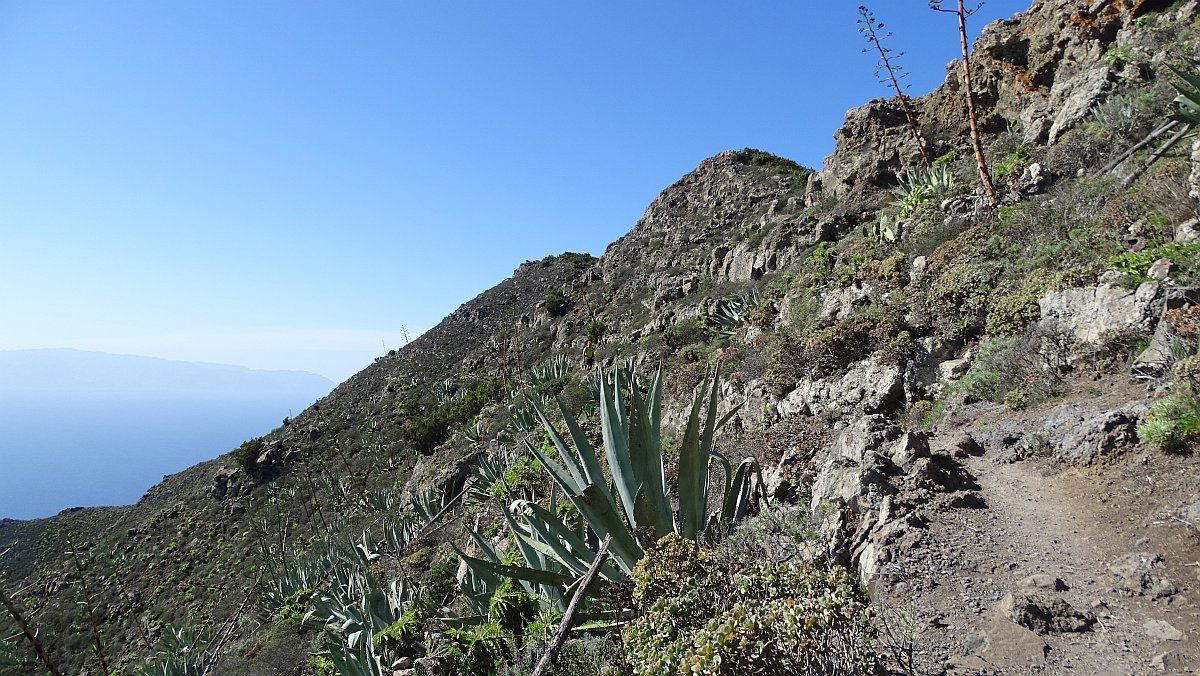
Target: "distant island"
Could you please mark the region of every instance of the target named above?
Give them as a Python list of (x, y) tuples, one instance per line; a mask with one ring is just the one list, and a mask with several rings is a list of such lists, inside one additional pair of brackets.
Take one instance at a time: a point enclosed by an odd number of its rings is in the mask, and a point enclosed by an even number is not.
[(172, 360), (69, 349), (33, 349), (25, 350), (0, 351), (0, 389), (95, 389), (201, 391), (328, 391), (336, 384), (325, 377), (305, 371), (256, 370), (241, 366)]
[(301, 371), (268, 371), (228, 365), (179, 361), (65, 349), (0, 351), (0, 458), (5, 470), (0, 477), (0, 518), (41, 518), (70, 507), (131, 504), (163, 477), (231, 449), (248, 439), (269, 433), (287, 416), (295, 415), (329, 392), (335, 384), (323, 376)]

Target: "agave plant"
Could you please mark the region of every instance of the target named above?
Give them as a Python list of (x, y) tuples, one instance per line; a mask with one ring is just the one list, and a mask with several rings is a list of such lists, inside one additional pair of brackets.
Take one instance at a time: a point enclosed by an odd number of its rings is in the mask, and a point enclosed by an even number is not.
[(202, 676), (206, 673), (211, 655), (207, 649), (207, 642), (199, 634), (185, 629), (167, 626), (159, 639), (158, 655), (150, 662), (137, 668), (136, 673), (140, 676)]
[(516, 432), (521, 433), (527, 432), (533, 429), (537, 424), (536, 418), (531, 408), (527, 407), (509, 406), (510, 421), (510, 425)]
[(490, 426), (486, 419), (480, 418), (474, 424), (461, 427), (455, 430), (455, 433), (472, 447), (477, 447), (488, 435), (490, 431)]
[(701, 320), (704, 329), (719, 335), (733, 335), (742, 324), (744, 324), (750, 311), (758, 307), (762, 302), (761, 294), (756, 290), (752, 289), (740, 295), (718, 301), (713, 311), (703, 316)]
[(618, 365), (607, 371), (601, 371), (587, 376), (585, 382), (588, 387), (594, 401), (600, 401), (602, 392), (602, 384), (606, 383), (610, 389), (617, 387), (618, 381), (630, 384), (639, 388), (644, 388), (637, 375), (635, 361), (631, 358), (626, 358)]
[(566, 356), (558, 356), (540, 365), (533, 367), (526, 375), (526, 382), (533, 390), (538, 390), (570, 375), (571, 366)]
[(326, 632), (328, 656), (340, 676), (383, 676), (382, 656), (377, 652), (375, 637), (402, 620), (405, 611), (413, 599), (412, 590), (400, 579), (387, 586), (382, 585), (370, 570), (371, 555), (365, 548), (355, 547), (358, 561), (334, 568), (331, 588), (311, 599), (312, 609), (303, 617), (302, 624), (310, 628), (322, 629)]
[(274, 577), (263, 595), (261, 611), (268, 617), (273, 616), (289, 605), (303, 601), (305, 596), (311, 592), (325, 580), (324, 572), (325, 568), (319, 560), (304, 558), (292, 562)]
[(439, 405), (444, 405), (462, 397), (463, 391), (450, 379), (445, 379), (434, 384), (431, 389), (435, 399)]
[(388, 489), (378, 489), (370, 491), (365, 495), (364, 506), (371, 511), (378, 512), (386, 512), (391, 510), (397, 503), (399, 499), (399, 492)]
[(900, 198), (899, 209), (899, 217), (906, 218), (922, 203), (947, 192), (953, 188), (956, 182), (952, 169), (948, 166), (944, 165), (938, 167), (909, 170), (899, 175), (899, 184), (891, 191)]
[(1200, 125), (1200, 59), (1188, 59), (1189, 70), (1182, 70), (1173, 66), (1169, 66), (1172, 71), (1182, 82), (1173, 83), (1179, 94), (1174, 100), (1175, 108), (1171, 116), (1175, 121), (1180, 122), (1190, 127)]
[[(564, 592), (594, 563), (600, 540), (611, 534), (610, 554), (613, 560), (600, 568), (601, 577), (611, 581), (626, 580), (648, 545), (671, 532), (695, 540), (718, 534), (753, 508), (756, 478), (761, 485), (761, 472), (755, 460), (748, 458), (733, 472), (727, 460), (713, 450), (715, 434), (741, 406), (717, 418), (719, 379), (716, 373), (699, 389), (692, 404), (679, 449), (678, 509), (671, 509), (660, 437), (662, 371), (658, 371), (645, 392), (619, 369), (600, 381), (600, 409), (604, 451), (611, 474), (611, 483), (602, 471), (598, 453), (562, 400), (556, 400), (570, 440), (570, 445), (538, 404), (533, 407), (563, 462), (554, 461), (530, 443), (525, 446), (550, 474), (558, 488), (584, 520), (582, 533), (571, 528), (552, 510), (527, 501), (515, 501), (504, 513), (527, 565), (503, 565), (480, 536), (474, 536), (485, 558), (458, 553), (482, 581), (489, 575), (516, 578), (549, 598), (564, 597)], [(720, 490), (720, 511), (710, 516), (707, 511), (710, 495)], [(713, 467), (723, 468), (724, 485), (713, 482)]]
[(886, 213), (881, 213), (876, 221), (862, 227), (862, 233), (864, 237), (873, 237), (877, 243), (881, 244), (885, 243), (892, 244), (899, 240), (902, 235), (903, 221), (896, 217)]

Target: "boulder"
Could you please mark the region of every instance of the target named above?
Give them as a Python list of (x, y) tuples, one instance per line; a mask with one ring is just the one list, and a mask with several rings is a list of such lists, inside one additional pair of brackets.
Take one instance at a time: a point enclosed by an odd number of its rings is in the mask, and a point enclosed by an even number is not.
[(1114, 582), (1114, 590), (1130, 596), (1147, 596), (1153, 599), (1165, 598), (1176, 594), (1178, 590), (1174, 583), (1163, 575), (1164, 567), (1161, 555), (1142, 552), (1134, 552), (1123, 556), (1108, 566)]
[(777, 405), (780, 416), (808, 415), (831, 419), (850, 417), (855, 411), (871, 414), (895, 411), (903, 405), (905, 398), (903, 373), (896, 366), (879, 363), (872, 358), (854, 364), (843, 375), (817, 379), (804, 379)]
[(1164, 620), (1147, 620), (1143, 625), (1143, 629), (1148, 637), (1156, 641), (1181, 641), (1184, 637), (1183, 632)]
[(1183, 222), (1176, 226), (1174, 236), (1175, 241), (1181, 243), (1194, 243), (1200, 241), (1200, 219), (1195, 218)]
[(1047, 599), (1038, 595), (1022, 592), (1006, 594), (998, 606), (998, 611), (1013, 622), (1040, 635), (1051, 633), (1069, 633), (1090, 631), (1097, 620), (1091, 612), (1077, 610), (1061, 598)]
[(1052, 409), (1046, 417), (1044, 425), (1051, 444), (1062, 459), (1079, 464), (1092, 464), (1101, 458), (1112, 454), (1121, 448), (1133, 445), (1137, 441), (1136, 430), (1137, 414), (1131, 409), (1138, 408), (1138, 404), (1114, 410), (1101, 410), (1085, 408), (1077, 404), (1063, 404)]
[(1156, 282), (1145, 282), (1135, 290), (1107, 285), (1065, 289), (1047, 294), (1039, 301), (1042, 323), (1054, 332), (1067, 335), (1080, 342), (1097, 343), (1108, 333), (1130, 329), (1149, 334), (1157, 323), (1161, 286)]

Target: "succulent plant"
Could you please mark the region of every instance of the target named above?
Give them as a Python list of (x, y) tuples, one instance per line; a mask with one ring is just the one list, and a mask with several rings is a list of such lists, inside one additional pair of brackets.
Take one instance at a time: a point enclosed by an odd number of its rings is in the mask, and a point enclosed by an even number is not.
[(922, 203), (947, 192), (955, 186), (956, 182), (952, 169), (948, 166), (943, 165), (931, 168), (910, 170), (903, 173), (899, 176), (899, 184), (891, 190), (900, 199), (899, 208), (899, 218), (906, 218)]
[[(566, 440), (540, 405), (533, 406), (562, 462), (552, 459), (529, 442), (526, 447), (551, 475), (557, 488), (583, 518), (583, 531), (572, 530), (555, 512), (552, 499), (550, 510), (524, 500), (513, 501), (504, 514), (527, 565), (503, 565), (481, 536), (473, 535), (485, 558), (460, 555), (479, 579), (471, 582), (471, 593), (483, 592), (485, 580), (498, 576), (519, 579), (533, 592), (560, 602), (566, 589), (594, 563), (600, 540), (611, 534), (610, 554), (613, 559), (599, 568), (602, 580), (625, 581), (644, 554), (644, 547), (671, 532), (692, 540), (719, 533), (750, 510), (755, 501), (755, 480), (761, 484), (761, 472), (755, 460), (747, 458), (734, 471), (727, 460), (713, 450), (716, 431), (725, 425), (740, 405), (718, 418), (719, 377), (715, 373), (697, 390), (679, 448), (678, 511), (671, 509), (660, 436), (662, 371), (658, 372), (644, 391), (620, 368), (599, 379), (603, 447), (611, 474), (611, 483), (602, 470), (598, 453), (562, 400), (556, 400), (571, 443)], [(710, 516), (706, 509), (713, 490), (720, 490), (720, 512)], [(713, 466), (723, 468), (724, 483), (714, 489)]]
[(211, 656), (207, 649), (207, 642), (199, 634), (185, 629), (167, 626), (160, 636), (157, 656), (149, 662), (137, 668), (136, 673), (140, 676), (203, 676), (207, 671), (208, 663)]
[(871, 223), (863, 226), (862, 233), (864, 237), (873, 237), (878, 244), (888, 243), (893, 244), (899, 240), (903, 231), (903, 221), (887, 213), (880, 213), (879, 218)]
[(1176, 121), (1192, 127), (1200, 124), (1200, 60), (1192, 59), (1188, 62), (1190, 70), (1182, 70), (1173, 66), (1169, 66), (1172, 71), (1182, 82), (1173, 83), (1179, 94), (1174, 100), (1175, 109), (1171, 117)]
[(718, 301), (713, 311), (702, 316), (700, 321), (704, 329), (718, 335), (733, 335), (741, 325), (745, 323), (749, 312), (761, 305), (763, 296), (756, 290), (752, 289), (742, 294)]
[(565, 356), (559, 356), (530, 369), (526, 375), (526, 383), (535, 390), (560, 380), (570, 375), (571, 371), (571, 364)]

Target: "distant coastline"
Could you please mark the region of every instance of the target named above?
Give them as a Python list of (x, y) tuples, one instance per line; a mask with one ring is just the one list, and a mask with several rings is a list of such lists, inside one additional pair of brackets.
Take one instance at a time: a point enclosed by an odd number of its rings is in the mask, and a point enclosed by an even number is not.
[(242, 367), (165, 360), (69, 350), (0, 351), (0, 461), (6, 469), (0, 477), (0, 518), (29, 519), (51, 516), (66, 508), (132, 504), (164, 476), (223, 454), (250, 438), (263, 435), (280, 425), (284, 417), (298, 413), (331, 391), (334, 384), (321, 376), (303, 372), (258, 371)]

